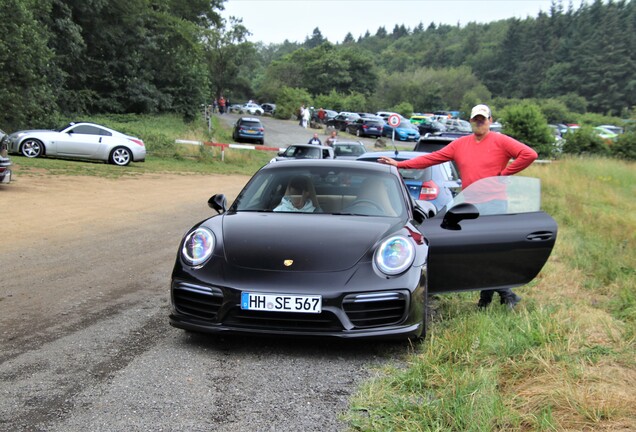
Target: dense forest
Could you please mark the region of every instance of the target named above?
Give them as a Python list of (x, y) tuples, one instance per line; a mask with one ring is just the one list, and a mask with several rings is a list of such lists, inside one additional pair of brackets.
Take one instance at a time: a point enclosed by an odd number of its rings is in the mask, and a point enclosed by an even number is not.
[(240, 17), (224, 21), (219, 14), (225, 0), (1, 0), (0, 5), (0, 100), (3, 108), (0, 127), (7, 130), (52, 124), (60, 114), (151, 113), (177, 112), (192, 120), (201, 105), (222, 94), (236, 101), (252, 99), (277, 103), (299, 95), (310, 102), (335, 109), (380, 110), (405, 104), (417, 111), (464, 109), (477, 102), (491, 102), (496, 106), (498, 100), (547, 100), (567, 108), (568, 112), (590, 112), (629, 118), (636, 102), (636, 4), (631, 1), (596, 0), (576, 8), (555, 0), (550, 10), (533, 18), (502, 20), (485, 24), (470, 23), (464, 26), (421, 24), (412, 29), (398, 24), (391, 30), (381, 27), (355, 39), (350, 33), (341, 43), (331, 43), (316, 29), (304, 41), (267, 45), (246, 41), (250, 31), (242, 25)]

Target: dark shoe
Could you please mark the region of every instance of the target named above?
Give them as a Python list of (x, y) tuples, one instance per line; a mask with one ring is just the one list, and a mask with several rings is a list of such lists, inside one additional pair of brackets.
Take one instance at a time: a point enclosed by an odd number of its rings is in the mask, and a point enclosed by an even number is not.
[(508, 306), (508, 308), (512, 309), (521, 301), (521, 297), (511, 291), (511, 292), (504, 296), (501, 296), (500, 303)]

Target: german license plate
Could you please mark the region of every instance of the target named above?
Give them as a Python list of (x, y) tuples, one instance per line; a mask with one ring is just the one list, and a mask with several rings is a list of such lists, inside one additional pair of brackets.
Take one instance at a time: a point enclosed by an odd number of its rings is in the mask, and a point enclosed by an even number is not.
[(322, 301), (321, 296), (303, 296), (275, 294), (259, 293), (241, 292), (241, 309), (248, 310), (279, 312), (317, 313), (321, 313)]

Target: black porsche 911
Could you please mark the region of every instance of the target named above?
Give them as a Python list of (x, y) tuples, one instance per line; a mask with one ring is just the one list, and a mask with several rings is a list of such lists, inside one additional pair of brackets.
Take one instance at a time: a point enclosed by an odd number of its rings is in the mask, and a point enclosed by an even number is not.
[(331, 160), (291, 160), (268, 164), (256, 173), (228, 208), (224, 194), (213, 195), (208, 204), (220, 213), (197, 224), (186, 233), (180, 245), (172, 275), (170, 324), (189, 331), (356, 338), (412, 338), (426, 335), (426, 299), (430, 294), (490, 288), (508, 288), (526, 284), (536, 276), (546, 262), (556, 241), (557, 225), (551, 217), (539, 209), (540, 180), (523, 177), (496, 177), (477, 182), (455, 197), (445, 210), (429, 220), (411, 197), (396, 167), (369, 162)]

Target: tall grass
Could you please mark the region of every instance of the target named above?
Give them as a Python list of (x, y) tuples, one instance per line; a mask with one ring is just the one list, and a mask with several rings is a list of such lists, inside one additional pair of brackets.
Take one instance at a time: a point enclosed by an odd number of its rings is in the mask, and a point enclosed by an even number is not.
[(435, 314), (426, 339), (406, 356), (407, 368), (391, 366), (377, 371), (377, 376), (364, 385), (351, 401), (350, 411), (344, 416), (353, 430), (372, 431), (636, 430), (636, 354), (635, 345), (636, 247), (636, 165), (611, 159), (563, 159), (550, 165), (532, 167), (523, 174), (542, 178), (543, 208), (559, 222), (559, 237), (553, 254), (539, 277), (528, 287), (517, 290), (525, 298), (513, 313), (495, 304), (483, 313), (475, 308), (477, 295), (473, 293), (442, 296), (433, 300)]

